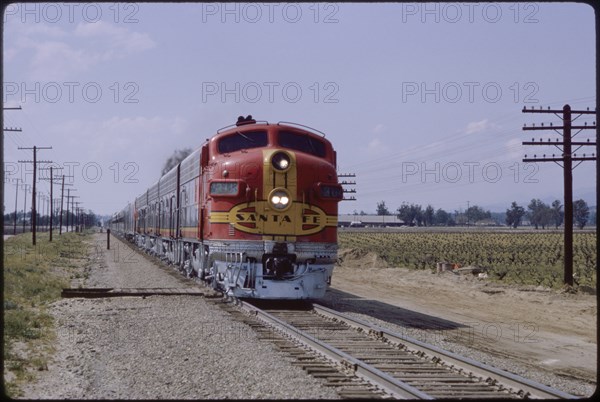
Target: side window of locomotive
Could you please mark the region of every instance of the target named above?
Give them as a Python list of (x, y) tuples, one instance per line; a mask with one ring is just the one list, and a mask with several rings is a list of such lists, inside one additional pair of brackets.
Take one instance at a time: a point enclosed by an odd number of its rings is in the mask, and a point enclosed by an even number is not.
[(218, 149), (219, 153), (229, 153), (241, 150), (267, 146), (268, 144), (268, 137), (266, 131), (249, 131), (243, 132), (237, 131), (237, 132), (226, 137), (220, 139), (218, 143)]
[(326, 154), (325, 144), (321, 141), (310, 136), (290, 131), (280, 131), (278, 138), (279, 145), (283, 147), (299, 151), (323, 158)]

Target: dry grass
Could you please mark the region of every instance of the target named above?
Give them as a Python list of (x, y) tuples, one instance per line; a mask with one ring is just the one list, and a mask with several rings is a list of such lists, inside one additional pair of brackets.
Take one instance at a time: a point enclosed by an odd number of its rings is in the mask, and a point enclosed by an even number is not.
[(71, 279), (81, 276), (84, 271), (88, 247), (85, 241), (89, 235), (74, 233), (66, 233), (61, 236), (55, 235), (51, 244), (48, 233), (38, 234), (35, 248), (31, 243), (31, 234), (26, 233), (4, 240), (4, 294), (3, 302), (4, 314), (4, 370), (6, 391), (10, 397), (19, 397), (19, 385), (34, 378), (35, 372), (47, 369), (48, 360), (53, 350), (52, 345), (55, 336), (53, 318), (47, 311), (47, 306), (60, 298), (61, 290), (68, 287)]

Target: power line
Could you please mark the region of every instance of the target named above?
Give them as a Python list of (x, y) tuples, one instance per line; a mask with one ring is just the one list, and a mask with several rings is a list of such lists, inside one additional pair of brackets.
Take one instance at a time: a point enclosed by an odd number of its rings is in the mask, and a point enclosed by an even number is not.
[[(40, 147), (34, 146), (31, 148), (18, 148), (21, 149), (33, 149), (33, 161), (18, 161), (24, 163), (33, 163), (33, 181), (32, 204), (32, 215), (31, 219), (32, 227), (32, 243), (35, 247), (36, 243), (36, 213), (37, 215), (36, 206), (36, 186), (37, 162), (37, 150), (42, 149), (52, 149), (52, 147)], [(40, 163), (53, 163), (50, 161), (40, 161)]]
[[(592, 161), (596, 160), (595, 154), (579, 156), (572, 149), (573, 145), (581, 147), (588, 146), (596, 146), (596, 142), (572, 142), (573, 138), (582, 131), (588, 129), (596, 129), (596, 122), (592, 125), (573, 125), (573, 121), (586, 114), (596, 114), (596, 111), (584, 110), (571, 110), (571, 106), (567, 104), (561, 109), (531, 109), (523, 108), (522, 113), (551, 113), (562, 119), (562, 125), (557, 126), (547, 125), (523, 127), (523, 131), (544, 130), (553, 130), (562, 136), (562, 141), (529, 141), (525, 141), (522, 145), (539, 146), (554, 146), (561, 151), (560, 156), (543, 154), (539, 159), (535, 153), (533, 158), (528, 158), (526, 154), (522, 162), (554, 162), (563, 168), (564, 176), (564, 205), (565, 209), (564, 234), (564, 284), (573, 286), (573, 205), (572, 170), (584, 161)], [(580, 161), (574, 168), (573, 161)], [(578, 130), (573, 136), (572, 130)], [(573, 119), (574, 114), (578, 115)]]

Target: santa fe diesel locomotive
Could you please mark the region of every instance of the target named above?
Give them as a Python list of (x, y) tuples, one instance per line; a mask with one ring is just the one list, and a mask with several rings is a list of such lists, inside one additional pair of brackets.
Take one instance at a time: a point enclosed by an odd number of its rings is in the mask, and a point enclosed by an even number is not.
[(239, 118), (236, 124), (219, 130), (216, 135), (182, 161), (121, 211), (115, 214), (110, 223), (111, 229), (149, 252), (175, 265), (189, 277), (196, 276), (229, 295), (241, 298), (282, 299), (322, 299), (331, 280), (334, 264), (337, 258), (337, 228), (338, 202), (343, 199), (343, 191), (336, 172), (336, 152), (322, 133), (302, 125), (283, 122), (272, 124), (255, 121), (249, 116)]

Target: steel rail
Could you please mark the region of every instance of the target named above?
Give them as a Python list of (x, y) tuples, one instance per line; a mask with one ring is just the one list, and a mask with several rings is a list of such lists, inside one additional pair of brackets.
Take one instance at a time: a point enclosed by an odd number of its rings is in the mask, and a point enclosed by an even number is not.
[(288, 324), (268, 313), (242, 300), (240, 304), (242, 308), (256, 315), (257, 318), (295, 338), (312, 349), (322, 353), (330, 359), (342, 365), (352, 367), (356, 376), (367, 380), (382, 389), (393, 397), (397, 398), (416, 399), (436, 399), (431, 396), (409, 385), (378, 369), (355, 358), (342, 351), (319, 340), (307, 333), (293, 326)]
[(314, 310), (318, 313), (325, 316), (346, 322), (348, 325), (359, 328), (367, 332), (371, 332), (375, 331), (379, 336), (384, 337), (393, 342), (402, 344), (410, 350), (424, 352), (434, 357), (436, 356), (444, 362), (483, 378), (490, 377), (506, 387), (521, 390), (524, 396), (530, 398), (553, 399), (577, 399), (577, 397), (567, 393), (502, 370), (493, 367), (439, 348), (433, 345), (430, 345), (408, 336), (399, 334), (373, 324), (354, 318), (317, 304), (313, 304)]

